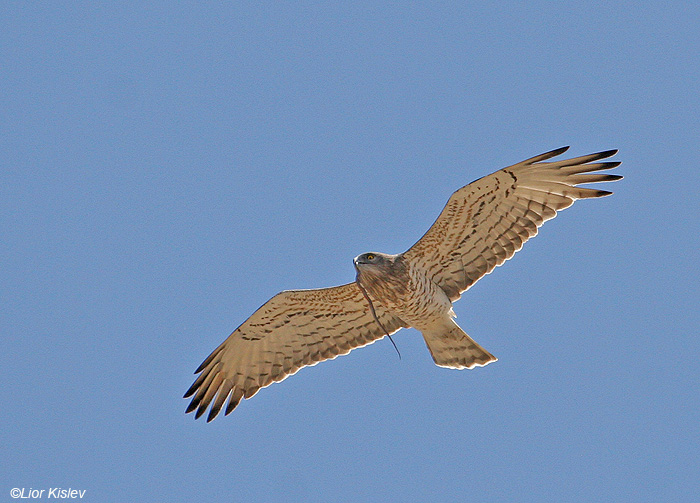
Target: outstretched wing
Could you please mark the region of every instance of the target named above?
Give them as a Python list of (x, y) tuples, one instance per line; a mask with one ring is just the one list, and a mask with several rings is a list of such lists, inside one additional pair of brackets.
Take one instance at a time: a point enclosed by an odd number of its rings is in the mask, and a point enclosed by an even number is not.
[[(207, 422), (216, 417), (227, 399), (226, 416), (236, 407), (242, 398), (250, 398), (261, 388), (282, 380), (302, 368), (349, 352), (353, 349), (364, 346), (384, 337), (385, 333), (373, 316), (356, 282), (341, 286), (322, 289), (287, 291), (279, 293), (262, 306), (224, 341), (200, 366), (195, 373), (201, 373), (183, 397), (194, 396), (186, 412), (196, 411), (195, 418), (199, 418), (212, 403)], [(400, 319), (383, 311), (381, 306), (376, 306), (376, 316), (390, 334), (405, 326)]]
[(576, 187), (580, 184), (619, 180), (622, 176), (598, 173), (586, 174), (616, 167), (620, 162), (595, 162), (612, 156), (618, 151), (612, 150), (560, 161), (543, 162), (566, 151), (568, 146), (526, 160), (477, 180), (455, 192), (431, 228), (416, 244), (403, 254), (410, 264), (420, 267), (454, 301), (474, 283), (513, 256), (529, 238), (537, 234), (538, 227), (555, 216), (557, 211), (568, 207), (577, 199), (600, 197), (610, 195), (608, 191)]

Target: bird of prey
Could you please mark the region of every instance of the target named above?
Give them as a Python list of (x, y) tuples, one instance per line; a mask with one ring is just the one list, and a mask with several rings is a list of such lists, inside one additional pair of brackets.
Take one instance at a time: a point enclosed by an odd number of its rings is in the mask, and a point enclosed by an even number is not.
[(497, 359), (455, 324), (452, 303), (482, 277), (512, 257), (528, 239), (536, 235), (539, 226), (578, 199), (595, 198), (610, 195), (608, 191), (576, 186), (580, 184), (614, 181), (623, 177), (599, 171), (618, 167), (619, 162), (598, 162), (618, 152), (611, 150), (565, 160), (550, 160), (569, 149), (564, 147), (528, 159), (479, 179), (454, 192), (435, 222), (421, 239), (404, 253), (393, 255), (376, 252), (363, 253), (354, 259), (356, 278), (354, 282), (330, 288), (282, 291), (258, 309), (206, 358), (196, 371), (199, 375), (184, 397), (194, 396), (186, 410), (199, 418), (210, 407), (207, 422), (216, 417), (228, 399), (225, 414), (229, 414), (243, 398), (250, 398), (262, 388), (279, 381), (307, 366), (342, 355), (392, 334), (402, 328), (413, 327), (421, 332), (434, 361), (438, 366), (461, 369), (483, 366)]

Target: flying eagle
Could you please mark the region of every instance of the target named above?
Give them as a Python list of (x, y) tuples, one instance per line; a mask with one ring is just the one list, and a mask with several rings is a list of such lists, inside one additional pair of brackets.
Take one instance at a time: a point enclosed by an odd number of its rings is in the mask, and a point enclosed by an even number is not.
[(344, 354), (388, 336), (402, 328), (414, 327), (421, 332), (435, 363), (443, 367), (461, 369), (487, 365), (497, 359), (472, 339), (455, 323), (452, 303), (482, 277), (512, 257), (528, 239), (536, 235), (539, 226), (578, 199), (593, 198), (611, 195), (609, 191), (576, 187), (580, 184), (620, 180), (622, 176), (598, 172), (617, 167), (619, 162), (597, 162), (618, 152), (611, 150), (570, 159), (549, 161), (569, 149), (563, 147), (526, 160), (479, 179), (454, 192), (436, 221), (422, 238), (406, 252), (395, 255), (374, 252), (364, 253), (353, 259), (357, 274), (354, 282), (330, 288), (282, 291), (264, 304), (211, 353), (196, 371), (199, 375), (184, 397), (194, 396), (186, 410), (199, 418), (210, 407), (207, 422), (216, 417), (228, 399), (225, 414), (229, 414), (242, 399), (254, 396), (258, 390), (297, 372), (301, 368)]

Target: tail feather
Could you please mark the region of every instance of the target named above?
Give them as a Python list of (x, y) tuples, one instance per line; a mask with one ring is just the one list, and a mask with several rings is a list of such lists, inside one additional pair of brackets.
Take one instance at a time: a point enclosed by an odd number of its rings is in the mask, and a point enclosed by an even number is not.
[(456, 369), (473, 368), (477, 366), (484, 366), (498, 359), (478, 344), (455, 323), (451, 321), (450, 325), (439, 330), (423, 332), (424, 338), (436, 365), (443, 367)]

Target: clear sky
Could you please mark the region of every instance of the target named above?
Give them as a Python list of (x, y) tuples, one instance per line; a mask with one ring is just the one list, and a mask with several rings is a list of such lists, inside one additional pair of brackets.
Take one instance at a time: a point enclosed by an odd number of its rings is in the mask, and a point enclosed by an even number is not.
[[(700, 241), (700, 9), (695, 2), (467, 2), (422, 4), (342, 2), (7, 2), (0, 19), (0, 366), (2, 377), (0, 501), (11, 501), (11, 489), (86, 489), (86, 501), (303, 501), (686, 502), (700, 494), (700, 298), (698, 256)], [(461, 326), (500, 361), (469, 372), (436, 368), (418, 332), (406, 329), (394, 336), (403, 359), (399, 360), (388, 339), (309, 369), (267, 389), (209, 425), (186, 414), (183, 396), (202, 360), (262, 303), (283, 289), (331, 286), (355, 279), (351, 258), (364, 251), (403, 252), (425, 232), (455, 189), (499, 168), (565, 144), (574, 156), (617, 147), (625, 179), (609, 186), (615, 196), (579, 202), (552, 221), (510, 261), (479, 282), (454, 306)]]

